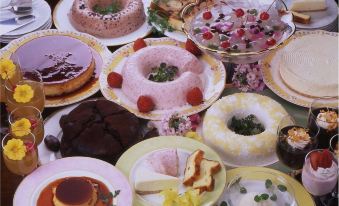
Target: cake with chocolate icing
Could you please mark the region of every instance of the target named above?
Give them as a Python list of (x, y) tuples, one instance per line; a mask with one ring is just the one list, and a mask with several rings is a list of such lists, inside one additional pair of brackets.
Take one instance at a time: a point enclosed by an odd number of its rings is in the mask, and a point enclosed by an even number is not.
[(82, 103), (68, 114), (61, 117), (60, 124), (63, 134), (61, 141), (60, 151), (63, 157), (72, 156), (87, 156), (100, 159), (112, 163), (114, 163), (124, 151), (137, 142), (140, 138), (140, 124), (138, 119), (136, 116), (120, 106), (107, 100), (98, 100), (96, 101), (89, 101)]
[(57, 186), (58, 187), (53, 188), (53, 202), (55, 206), (94, 206), (96, 203), (98, 198), (97, 191), (93, 185), (90, 181), (83, 178), (77, 177), (71, 177), (66, 179)]
[(75, 91), (84, 85), (88, 81), (91, 79), (95, 69), (95, 61), (93, 57), (91, 48), (88, 45), (77, 39), (72, 37), (60, 35), (54, 35), (52, 36), (43, 36), (30, 41), (18, 48), (14, 54), (20, 61), (20, 66), (22, 70), (32, 70), (34, 69), (39, 71), (43, 79), (45, 95), (48, 96), (57, 96)]

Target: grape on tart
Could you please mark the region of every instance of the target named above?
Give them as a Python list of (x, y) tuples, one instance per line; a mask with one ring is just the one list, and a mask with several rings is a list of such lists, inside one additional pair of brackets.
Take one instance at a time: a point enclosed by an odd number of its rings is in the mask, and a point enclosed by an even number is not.
[(268, 97), (252, 93), (237, 93), (222, 98), (214, 103), (206, 112), (203, 122), (203, 138), (205, 143), (215, 149), (221, 156), (224, 161), (234, 165), (242, 165), (267, 164), (266, 160), (275, 155), (275, 147), (277, 139), (276, 133), (280, 121), (287, 113), (281, 105)]
[(91, 35), (103, 37), (107, 38), (111, 38), (120, 37), (128, 34), (136, 30), (145, 22), (146, 16), (144, 10), (143, 2), (139, 0), (75, 0), (72, 7), (70, 12), (69, 17), (74, 27), (79, 31), (91, 34)]

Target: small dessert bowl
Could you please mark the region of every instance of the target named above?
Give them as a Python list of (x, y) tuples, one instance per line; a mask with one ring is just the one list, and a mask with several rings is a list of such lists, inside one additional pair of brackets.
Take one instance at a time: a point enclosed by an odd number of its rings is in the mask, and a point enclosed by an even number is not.
[(222, 199), (227, 202), (227, 205), (252, 205), (253, 203), (264, 202), (274, 201), (278, 205), (287, 205), (296, 206), (297, 204), (295, 197), (293, 188), (290, 184), (284, 177), (272, 172), (268, 171), (259, 171), (247, 172), (245, 171), (240, 173), (234, 178), (229, 182), (225, 189), (226, 190), (225, 195)]
[[(240, 64), (257, 62), (259, 60), (265, 57), (270, 52), (278, 48), (288, 40), (294, 33), (296, 29), (293, 19), (292, 13), (288, 11), (286, 6), (283, 1), (277, 0), (272, 0), (272, 5), (259, 8), (255, 7), (261, 3), (254, 4), (249, 1), (228, 1), (227, 3), (221, 0), (220, 1), (206, 0), (201, 0), (187, 5), (182, 11), (181, 16), (184, 21), (182, 28), (187, 37), (193, 41), (201, 50), (219, 60), (225, 62)], [(225, 16), (223, 12), (228, 12), (226, 23), (230, 23), (232, 29), (237, 23), (233, 21), (231, 12), (235, 12), (239, 8), (245, 9), (248, 14), (251, 9), (258, 11), (257, 9), (265, 10), (263, 8), (273, 8), (276, 15), (275, 15), (285, 26), (279, 32), (279, 36), (273, 44), (267, 47), (258, 46), (258, 48), (251, 51), (248, 49), (241, 49), (237, 50), (238, 47), (233, 51), (221, 49), (221, 46), (213, 47), (203, 44), (201, 38), (197, 33), (193, 25), (197, 25), (197, 19), (201, 16), (203, 11), (209, 11), (214, 10), (213, 13)], [(246, 19), (242, 21), (242, 28), (239, 24), (239, 29), (249, 30), (249, 24), (247, 16)], [(208, 21), (203, 21), (198, 24), (205, 23), (207, 27), (211, 25)], [(232, 36), (237, 33), (232, 30), (232, 35), (229, 36), (231, 40)], [(255, 17), (258, 18), (260, 14), (256, 13)], [(268, 37), (270, 35), (264, 34)], [(216, 21), (220, 21), (218, 18)], [(259, 46), (259, 43), (255, 44)], [(264, 33), (259, 31), (257, 32)]]

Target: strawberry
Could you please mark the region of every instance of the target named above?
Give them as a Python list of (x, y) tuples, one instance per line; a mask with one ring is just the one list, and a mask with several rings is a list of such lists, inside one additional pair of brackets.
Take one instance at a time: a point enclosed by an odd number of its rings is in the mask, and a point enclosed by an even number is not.
[(196, 106), (202, 103), (203, 101), (203, 95), (201, 91), (198, 87), (196, 87), (194, 88), (189, 91), (188, 92), (186, 96), (186, 98), (187, 102), (193, 106)]
[(155, 106), (153, 101), (150, 97), (146, 96), (140, 96), (137, 101), (137, 106), (139, 111), (145, 113), (149, 112), (153, 110)]
[(320, 153), (317, 151), (313, 152), (310, 154), (310, 161), (312, 168), (316, 171), (318, 168), (318, 164), (320, 157)]
[(262, 12), (260, 15), (260, 19), (263, 20), (268, 20), (270, 16), (267, 12)]
[(321, 155), (319, 161), (318, 166), (322, 168), (330, 168), (332, 165), (333, 157), (330, 152), (326, 149), (321, 153)]
[(203, 13), (203, 19), (208, 20), (212, 18), (212, 13), (209, 11), (207, 11)]
[(243, 16), (245, 13), (241, 8), (234, 10), (235, 13), (238, 18)]
[(139, 38), (134, 42), (133, 47), (134, 51), (137, 51), (145, 47), (147, 47), (147, 45), (143, 39)]
[(113, 88), (121, 88), (123, 79), (121, 75), (120, 74), (115, 72), (112, 72), (108, 74), (107, 79), (108, 85)]
[(38, 121), (35, 119), (31, 118), (27, 119), (30, 121), (31, 127), (33, 129), (35, 129), (37, 127)]
[(197, 47), (193, 41), (189, 39), (188, 38), (185, 44), (185, 49), (191, 53), (196, 56), (200, 56), (202, 54), (201, 50)]

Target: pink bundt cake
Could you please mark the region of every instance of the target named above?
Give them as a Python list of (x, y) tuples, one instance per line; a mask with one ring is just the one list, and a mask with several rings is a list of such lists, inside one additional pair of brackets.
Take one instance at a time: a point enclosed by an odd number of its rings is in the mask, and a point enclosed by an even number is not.
[[(192, 89), (197, 87), (202, 91), (204, 91), (204, 83), (200, 77), (204, 69), (202, 63), (191, 53), (179, 47), (166, 45), (161, 45), (157, 46), (149, 46), (139, 50), (127, 59), (123, 67), (122, 72), (123, 81), (122, 88), (123, 93), (135, 104), (140, 96), (148, 96), (153, 100), (156, 109), (170, 109), (183, 106), (187, 104), (186, 95)], [(158, 67), (161, 63), (165, 63), (168, 65), (174, 66), (178, 68), (178, 77), (172, 81), (160, 82), (156, 82), (152, 81), (147, 78), (154, 67)]]
[(116, 13), (111, 13), (104, 15), (93, 11), (94, 6), (99, 6), (103, 8), (108, 6), (114, 2), (111, 0), (75, 0), (72, 6), (71, 11), (69, 17), (73, 25), (78, 31), (87, 33), (96, 36), (108, 38), (113, 38), (122, 36), (130, 33), (136, 30), (144, 23), (146, 18), (145, 14), (142, 0), (116, 0), (116, 2), (121, 6), (121, 10)]

